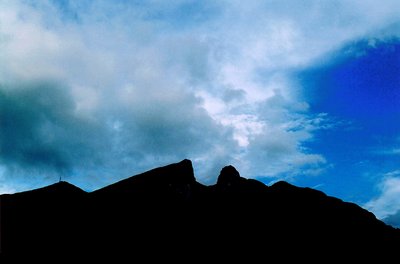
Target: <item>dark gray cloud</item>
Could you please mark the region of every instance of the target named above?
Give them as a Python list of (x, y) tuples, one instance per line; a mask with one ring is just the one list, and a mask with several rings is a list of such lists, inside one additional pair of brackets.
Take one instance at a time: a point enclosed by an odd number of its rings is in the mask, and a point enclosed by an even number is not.
[[(57, 179), (62, 176), (72, 180), (77, 177), (79, 182), (90, 182), (87, 188), (100, 186), (158, 164), (174, 162), (180, 159), (205, 156), (220, 144), (234, 147), (234, 142), (231, 138), (230, 130), (214, 122), (203, 108), (199, 106), (199, 99), (188, 93), (159, 96), (148, 91), (147, 96), (139, 97), (134, 96), (124, 103), (113, 97), (90, 115), (79, 111), (69, 88), (54, 82), (36, 82), (16, 85), (3, 85), (0, 90), (0, 118), (1, 122), (0, 143), (0, 165), (7, 170), (6, 176), (10, 181), (14, 176), (30, 180), (25, 175), (32, 177)], [(226, 152), (226, 158), (232, 153)]]
[(66, 96), (65, 91), (49, 83), (40, 83), (29, 86), (22, 86), (15, 89), (14, 87), (7, 87), (0, 90), (0, 118), (1, 122), (0, 145), (0, 157), (3, 163), (15, 163), (25, 167), (31, 167), (44, 166), (56, 169), (67, 169), (69, 166), (69, 160), (56, 144), (59, 143), (60, 134), (65, 133), (65, 123), (70, 122), (72, 118), (73, 102)]
[(104, 141), (105, 134), (101, 124), (83, 118), (78, 115), (75, 104), (65, 87), (54, 82), (37, 82), (17, 85), (3, 85), (0, 90), (0, 123), (1, 127), (0, 140), (0, 160), (3, 166), (10, 167), (18, 167), (23, 170), (53, 171), (64, 174), (71, 173), (72, 168), (88, 160), (92, 155), (92, 150), (101, 150), (101, 141)]

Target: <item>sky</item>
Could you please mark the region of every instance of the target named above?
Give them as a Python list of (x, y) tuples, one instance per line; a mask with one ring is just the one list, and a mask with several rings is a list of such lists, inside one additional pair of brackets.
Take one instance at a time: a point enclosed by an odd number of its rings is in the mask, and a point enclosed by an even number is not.
[(15, 0), (0, 0), (0, 193), (14, 193), (44, 186), (62, 179), (89, 191), (150, 169), (187, 159), (192, 160), (197, 181), (207, 185), (214, 184), (223, 166), (234, 165), (243, 177), (257, 179), (269, 185), (282, 179), (298, 186), (315, 188), (345, 201), (356, 203), (391, 225), (400, 227), (400, 4), (397, 0), (329, 0), (325, 1), (299, 0), (231, 1), (149, 0), (145, 1)]

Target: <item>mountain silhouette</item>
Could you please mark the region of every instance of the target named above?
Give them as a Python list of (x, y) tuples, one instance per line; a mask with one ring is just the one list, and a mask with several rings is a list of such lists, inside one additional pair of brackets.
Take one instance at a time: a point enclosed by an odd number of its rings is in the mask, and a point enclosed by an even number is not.
[(25, 255), (46, 256), (50, 255), (61, 256), (81, 254), (94, 258), (105, 255), (128, 256), (130, 261), (146, 260), (206, 261), (216, 260), (225, 261), (244, 259), (248, 261), (276, 257), (280, 260), (305, 260), (322, 262), (333, 260), (349, 259), (366, 260), (373, 258), (385, 259), (398, 258), (396, 249), (400, 244), (400, 230), (381, 222), (370, 212), (353, 203), (346, 202), (313, 189), (294, 186), (284, 181), (268, 186), (256, 180), (243, 178), (233, 166), (226, 166), (221, 170), (216, 184), (207, 186), (196, 181), (190, 159), (154, 169), (128, 178), (91, 192), (86, 192), (75, 186), (63, 181), (35, 190), (0, 196), (1, 208), (1, 257), (8, 257)]

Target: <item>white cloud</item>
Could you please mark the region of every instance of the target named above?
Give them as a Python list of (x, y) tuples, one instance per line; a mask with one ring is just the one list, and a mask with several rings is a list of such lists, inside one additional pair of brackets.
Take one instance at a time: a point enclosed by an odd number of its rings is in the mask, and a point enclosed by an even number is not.
[(288, 177), (304, 174), (313, 175), (318, 171), (325, 166), (326, 162), (325, 158), (318, 154), (311, 153), (303, 147), (301, 143), (311, 139), (313, 128), (307, 121), (303, 124), (297, 124), (291, 128), (288, 123), (265, 124), (263, 132), (256, 135), (251, 139), (246, 151), (243, 155), (244, 160), (252, 163), (247, 168), (248, 173), (255, 174), (272, 176), (284, 174)]
[(223, 115), (220, 119), (221, 123), (226, 126), (230, 126), (234, 128), (233, 138), (238, 142), (239, 146), (243, 147), (247, 147), (249, 144), (249, 138), (255, 135), (262, 134), (264, 128), (263, 123), (259, 121), (257, 116), (248, 114), (237, 114), (235, 115)]
[[(311, 66), (321, 57), (347, 42), (389, 26), (399, 20), (400, 6), (399, 1), (323, 1), (205, 1), (199, 2), (171, 1), (150, 1), (141, 4), (104, 1), (85, 2), (72, 0), (63, 2), (61, 10), (51, 1), (6, 1), (0, 2), (0, 89), (27, 89), (30, 85), (19, 86), (20, 81), (26, 83), (48, 80), (63, 84), (72, 103), (71, 109), (58, 109), (56, 113), (68, 112), (75, 125), (80, 124), (92, 132), (84, 123), (97, 124), (95, 136), (104, 144), (81, 144), (86, 153), (96, 153), (105, 147), (111, 150), (109, 155), (96, 155), (103, 165), (113, 159), (118, 161), (102, 168), (106, 175), (126, 176), (130, 170), (149, 168), (181, 158), (192, 158), (200, 169), (198, 176), (211, 182), (220, 169), (211, 170), (231, 162), (243, 169), (242, 174), (249, 177), (261, 174), (276, 176), (285, 173), (296, 173), (305, 168), (313, 174), (326, 164), (324, 157), (303, 147), (303, 143), (313, 138), (313, 131), (324, 126), (326, 115), (311, 116), (301, 90), (289, 74), (292, 69)], [(59, 140), (68, 136), (68, 125), (64, 123), (65, 132), (53, 135)], [(78, 174), (85, 174), (84, 166), (73, 169)], [(79, 132), (78, 125), (69, 131)], [(96, 173), (87, 171), (91, 175), (102, 172), (101, 168)], [(49, 114), (56, 110), (48, 108)]]
[(379, 186), (380, 194), (379, 196), (371, 200), (364, 205), (364, 207), (374, 213), (378, 217), (376, 218), (382, 219), (395, 214), (400, 210), (400, 170), (395, 170), (385, 174), (383, 179)]
[(390, 149), (385, 149), (377, 150), (373, 151), (373, 153), (381, 155), (391, 155), (389, 156), (396, 155), (400, 155), (400, 148), (388, 148)]

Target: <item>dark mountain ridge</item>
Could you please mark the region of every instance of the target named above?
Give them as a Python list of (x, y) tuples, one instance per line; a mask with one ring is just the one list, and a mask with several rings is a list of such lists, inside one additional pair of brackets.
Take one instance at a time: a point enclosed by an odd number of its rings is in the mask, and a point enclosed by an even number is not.
[(300, 188), (283, 181), (268, 186), (256, 180), (243, 178), (233, 166), (227, 166), (222, 169), (215, 185), (206, 186), (196, 181), (190, 159), (154, 169), (120, 181), (89, 193), (63, 181), (40, 189), (8, 195), (1, 195), (1, 256), (14, 256), (23, 254), (50, 255), (82, 254), (96, 256), (107, 254), (129, 254), (132, 259), (154, 260), (162, 256), (166, 260), (181, 259), (184, 255), (196, 259), (215, 257), (232, 260), (239, 258), (257, 259), (266, 255), (287, 259), (313, 259), (317, 253), (339, 259), (344, 256), (362, 258), (379, 257), (379, 259), (397, 257), (397, 253), (394, 249), (400, 245), (400, 231), (380, 221), (370, 212), (352, 203), (345, 202), (310, 188)]

